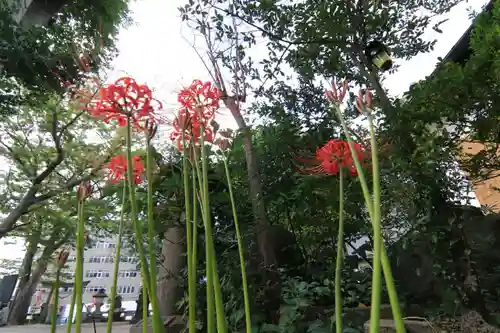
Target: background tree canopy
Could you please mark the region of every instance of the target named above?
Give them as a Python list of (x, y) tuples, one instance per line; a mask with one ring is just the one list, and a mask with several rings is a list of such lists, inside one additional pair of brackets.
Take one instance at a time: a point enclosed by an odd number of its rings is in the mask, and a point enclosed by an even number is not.
[[(498, 214), (485, 215), (478, 209), (465, 204), (467, 185), (457, 168), (458, 162), (472, 180), (479, 180), (497, 170), (498, 118), (496, 107), (498, 92), (499, 8), (478, 18), (471, 41), (472, 55), (466, 64), (441, 63), (433, 75), (411, 88), (404, 98), (393, 98), (384, 91), (384, 72), (373, 66), (364, 52), (370, 42), (377, 39), (389, 47), (394, 57), (404, 60), (431, 49), (436, 41), (423, 39), (425, 28), (439, 29), (439, 23), (431, 27), (431, 19), (436, 16), (445, 21), (446, 13), (460, 1), (433, 0), (397, 2), (380, 1), (376, 6), (367, 1), (305, 1), (298, 3), (264, 1), (191, 1), (180, 10), (183, 18), (208, 40), (211, 61), (224, 67), (219, 69), (237, 81), (228, 84), (227, 98), (240, 99), (239, 91), (251, 91), (259, 99), (233, 115), (262, 121), (240, 127), (236, 132), (229, 162), (238, 211), (244, 238), (255, 325), (264, 331), (285, 332), (327, 332), (330, 326), (333, 306), (333, 282), (337, 232), (339, 180), (335, 177), (320, 177), (301, 172), (299, 157), (312, 157), (316, 149), (330, 139), (342, 137), (340, 125), (329, 109), (320, 78), (345, 75), (355, 85), (375, 89), (374, 107), (381, 160), (384, 235), (407, 315), (454, 315), (464, 309), (473, 309), (493, 324), (499, 306), (500, 234)], [(117, 214), (103, 212), (119, 205), (121, 187), (100, 183), (102, 176), (91, 163), (103, 150), (115, 151), (121, 146), (121, 132), (110, 145), (86, 143), (90, 120), (81, 111), (66, 107), (69, 94), (60, 84), (58, 75), (76, 85), (84, 79), (75, 57), (83, 54), (97, 74), (115, 54), (114, 42), (118, 28), (130, 22), (125, 1), (100, 2), (79, 0), (67, 4), (48, 27), (18, 28), (14, 22), (0, 25), (0, 35), (6, 36), (3, 48), (0, 105), (4, 111), (17, 114), (2, 117), (2, 154), (12, 166), (2, 187), (2, 212), (19, 212), (20, 202), (27, 202), (14, 222), (1, 232), (26, 236), (32, 249), (46, 249), (48, 244), (72, 244), (73, 216), (70, 209), (75, 179), (92, 176), (102, 188), (90, 211), (91, 226), (106, 235), (116, 232)], [(155, 143), (155, 215), (162, 314), (169, 315), (186, 310), (186, 283), (181, 156), (162, 140)], [(210, 185), (215, 243), (226, 307), (232, 331), (243, 327), (243, 308), (236, 238), (223, 163), (216, 156), (211, 161)], [(345, 305), (351, 307), (369, 303), (372, 240), (368, 218), (357, 178), (346, 180), (346, 262), (343, 271)], [(263, 273), (259, 237), (262, 231), (256, 223), (255, 195), (249, 187), (249, 150), (254, 154), (261, 188), (258, 194), (265, 205), (264, 217), (268, 221), (265, 251), (276, 254), (273, 276)], [(366, 132), (361, 115), (354, 109), (352, 93), (344, 108), (353, 138), (366, 145)], [(279, 321), (269, 322), (267, 287), (278, 278)], [(475, 156), (462, 157), (461, 144), (465, 138), (489, 143), (486, 150)], [(256, 66), (250, 56), (252, 48), (263, 39), (269, 55)], [(64, 157), (35, 188), (33, 181), (58, 157), (58, 145), (65, 151)], [(200, 326), (205, 321), (203, 280), (197, 285)], [(140, 212), (146, 211), (145, 190), (137, 190)], [(198, 276), (204, 276), (205, 258), (198, 258)], [(26, 308), (19, 304), (17, 320), (21, 321)], [(60, 130), (59, 141), (52, 139), (53, 126)], [(351, 318), (346, 323), (356, 327), (364, 323)], [(97, 128), (98, 135), (113, 137), (103, 128)], [(36, 228), (45, 218), (48, 228)], [(127, 222), (127, 237), (135, 236)], [(199, 252), (205, 239), (199, 233)], [(23, 266), (32, 275), (31, 265)]]

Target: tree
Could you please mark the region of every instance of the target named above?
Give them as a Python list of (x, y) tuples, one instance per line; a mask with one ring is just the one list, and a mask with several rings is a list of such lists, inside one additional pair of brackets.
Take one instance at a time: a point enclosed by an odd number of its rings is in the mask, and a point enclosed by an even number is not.
[[(448, 170), (458, 169), (458, 164), (466, 172), (470, 182), (477, 183), (496, 176), (498, 168), (498, 77), (498, 62), (495, 55), (500, 47), (498, 38), (494, 32), (498, 27), (498, 2), (494, 1), (493, 12), (482, 14), (475, 22), (470, 42), (472, 55), (464, 65), (450, 62), (441, 63), (431, 76), (411, 87), (399, 109), (391, 120), (393, 126), (412, 138), (415, 144), (412, 149), (413, 160), (401, 163), (408, 174), (419, 175), (414, 169), (419, 169), (421, 177), (419, 181), (440, 189), (447, 200), (444, 205), (435, 208), (424, 223), (425, 227), (408, 239), (414, 243), (427, 237), (427, 241), (432, 240), (432, 257), (441, 262), (460, 263), (464, 265), (438, 265), (436, 275), (447, 281), (446, 286), (455, 291), (466, 306), (474, 308), (488, 320), (492, 320), (490, 313), (494, 312), (497, 295), (492, 295), (488, 289), (489, 283), (495, 284), (498, 279), (495, 269), (499, 263), (498, 258), (493, 255), (489, 246), (496, 246), (496, 214), (484, 216), (480, 210), (461, 205), (460, 196), (455, 193), (470, 191), (470, 184), (464, 181), (464, 175), (449, 172), (446, 180), (442, 175)], [(470, 140), (484, 145), (484, 149), (476, 154), (469, 154), (462, 146)], [(470, 288), (470, 280), (480, 284), (479, 288)], [(442, 225), (444, 218), (453, 221), (451, 229), (449, 223)], [(429, 177), (441, 182), (430, 182)], [(397, 147), (402, 142), (395, 141)], [(443, 277), (440, 272), (446, 272)]]
[[(391, 50), (394, 58), (408, 58), (431, 49), (436, 41), (423, 41), (423, 33), (434, 18), (438, 19), (460, 1), (411, 1), (404, 4), (387, 2), (374, 5), (367, 1), (349, 2), (325, 2), (309, 1), (298, 3), (268, 2), (253, 2), (195, 1), (181, 8), (182, 17), (204, 36), (209, 36), (208, 49), (208, 63), (215, 68), (215, 80), (228, 73), (239, 82), (241, 92), (252, 84), (260, 103), (247, 110), (247, 114), (264, 119), (269, 127), (287, 125), (291, 130), (302, 131), (315, 145), (331, 136), (339, 136), (340, 131), (336, 120), (332, 118), (317, 79), (321, 76), (345, 76), (362, 86), (374, 87), (376, 94), (375, 112), (381, 149), (386, 238), (390, 244), (402, 236), (409, 241), (414, 233), (432, 239), (447, 238), (442, 244), (449, 244), (451, 235), (436, 232), (443, 217), (463, 222), (471, 217), (466, 206), (456, 206), (463, 198), (463, 175), (449, 170), (456, 170), (455, 152), (446, 142), (451, 139), (434, 132), (427, 126), (442, 118), (438, 107), (428, 113), (425, 106), (426, 98), (421, 99), (419, 107), (409, 112), (413, 107), (408, 101), (392, 99), (383, 90), (383, 72), (372, 63), (365, 52), (371, 41), (380, 41)], [(290, 196), (291, 189), (284, 190), (275, 177), (287, 183), (286, 171), (273, 164), (282, 159), (267, 159), (269, 153), (264, 149), (258, 153), (259, 160), (266, 159), (261, 165), (261, 176), (278, 184), (275, 189)], [(283, 198), (274, 206), (267, 193), (274, 188), (262, 180), (268, 214), (283, 224), (283, 207), (293, 207), (292, 202)], [(267, 42), (268, 58), (261, 60), (261, 70), (252, 61), (250, 48), (262, 40)], [(362, 221), (367, 215), (361, 208), (353, 208), (353, 218), (358, 222), (352, 228), (353, 235), (363, 235)], [(317, 226), (305, 230), (323, 236), (326, 225), (319, 220)], [(353, 136), (363, 141), (364, 131), (350, 124)], [(351, 104), (347, 103), (346, 114), (349, 118), (357, 117)], [(434, 86), (427, 94), (441, 95), (439, 86)], [(309, 194), (301, 193), (301, 201), (313, 200)], [(285, 139), (278, 147), (291, 143)], [(325, 216), (334, 214), (334, 210), (326, 211)], [(399, 202), (393, 203), (394, 197), (401, 198)], [(399, 228), (399, 235), (390, 235)], [(220, 45), (220, 49), (214, 51), (214, 45)], [(239, 96), (233, 89), (233, 99)], [(254, 152), (256, 138), (253, 131)], [(214, 60), (223, 65), (214, 66)], [(456, 280), (455, 287), (463, 282)], [(423, 16), (419, 9), (426, 9)], [(455, 86), (450, 91), (462, 88)], [(491, 79), (488, 84), (496, 85)], [(460, 109), (468, 107), (461, 104)]]
[(44, 204), (50, 199), (65, 192), (73, 191), (75, 186), (86, 180), (92, 179), (97, 177), (103, 165), (121, 143), (119, 135), (113, 139), (106, 131), (94, 130), (94, 136), (103, 138), (96, 143), (90, 143), (89, 130), (95, 128), (94, 124), (85, 110), (78, 109), (69, 101), (54, 97), (51, 101), (31, 107), (24, 107), (15, 115), (4, 119), (1, 128), (3, 134), (0, 139), (1, 154), (12, 166), (5, 176), (3, 181), (4, 189), (1, 194), (2, 200), (2, 210), (8, 214), (0, 224), (0, 239), (17, 227), (19, 218)]
[(12, 14), (18, 10), (18, 5), (2, 0), (0, 17), (4, 23), (0, 29), (3, 42), (0, 53), (3, 69), (2, 76), (9, 78), (13, 77), (22, 85), (30, 90), (29, 94), (35, 94), (34, 98), (38, 99), (43, 98), (44, 94), (56, 91), (63, 92), (68, 82), (75, 84), (81, 79), (79, 65), (75, 60), (85, 56), (94, 71), (106, 66), (116, 51), (114, 45), (119, 28), (130, 22), (127, 0), (115, 0), (102, 3), (86, 0), (71, 0), (66, 3), (46, 27), (34, 26), (27, 28), (19, 26)]
[[(27, 311), (35, 291), (44, 276), (51, 273), (48, 269), (55, 259), (54, 254), (63, 246), (75, 246), (75, 240), (77, 217), (74, 204), (76, 200), (74, 193), (67, 193), (51, 199), (42, 206), (22, 217), (22, 224), (15, 229), (15, 234), (24, 237), (27, 243), (26, 252), (20, 272), (20, 282), (11, 309), (9, 320), (9, 324), (24, 324), (26, 317)], [(106, 203), (99, 197), (92, 200), (88, 200), (86, 204), (87, 219), (86, 226), (89, 230), (101, 230), (110, 229), (109, 218), (105, 218)], [(111, 221), (116, 222), (113, 216)]]

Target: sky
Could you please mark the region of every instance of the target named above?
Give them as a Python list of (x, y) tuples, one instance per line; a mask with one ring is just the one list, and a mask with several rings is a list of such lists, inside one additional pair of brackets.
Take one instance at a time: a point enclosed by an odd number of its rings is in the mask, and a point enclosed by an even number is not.
[[(145, 82), (156, 89), (161, 97), (166, 101), (167, 107), (175, 108), (175, 94), (179, 87), (188, 84), (195, 78), (208, 78), (207, 72), (190, 44), (194, 42), (201, 49), (202, 44), (200, 40), (196, 40), (192, 31), (182, 23), (177, 8), (185, 4), (187, 0), (136, 0), (131, 7), (136, 24), (120, 33), (118, 45), (120, 53), (114, 62), (114, 70), (109, 77), (116, 77), (124, 73), (131, 75), (139, 81)], [(441, 26), (443, 33), (439, 34), (431, 29), (423, 38), (428, 39), (439, 39), (433, 52), (422, 54), (408, 61), (396, 60), (396, 64), (401, 66), (398, 72), (389, 76), (385, 83), (387, 89), (393, 94), (400, 94), (406, 91), (410, 84), (424, 78), (432, 72), (437, 62), (437, 57), (444, 57), (470, 25), (467, 8), (471, 7), (476, 10), (480, 10), (487, 0), (471, 0), (454, 8), (447, 16), (451, 19)]]
[[(188, 84), (194, 79), (210, 79), (204, 66), (193, 49), (192, 44), (201, 46), (200, 41), (196, 41), (193, 32), (181, 22), (178, 7), (186, 3), (186, 0), (136, 0), (131, 6), (132, 16), (135, 22), (132, 26), (120, 32), (118, 44), (119, 54), (113, 64), (113, 69), (108, 76), (108, 80), (113, 80), (125, 75), (134, 77), (137, 81), (146, 83), (155, 90), (155, 95), (163, 102), (168, 112), (174, 112), (176, 108), (176, 93), (180, 87)], [(430, 29), (424, 38), (429, 39), (438, 39), (435, 49), (430, 53), (418, 55), (409, 61), (395, 60), (400, 67), (398, 72), (389, 76), (385, 82), (385, 86), (392, 95), (398, 95), (407, 91), (410, 85), (432, 73), (439, 57), (444, 57), (469, 27), (468, 8), (479, 10), (488, 0), (471, 0), (455, 8), (447, 16), (451, 19), (441, 26), (443, 33), (439, 34)], [(7, 257), (11, 259), (22, 257), (24, 247), (22, 242), (10, 245), (1, 245), (0, 259)], [(217, 120), (225, 127), (235, 127), (234, 120), (227, 113)]]

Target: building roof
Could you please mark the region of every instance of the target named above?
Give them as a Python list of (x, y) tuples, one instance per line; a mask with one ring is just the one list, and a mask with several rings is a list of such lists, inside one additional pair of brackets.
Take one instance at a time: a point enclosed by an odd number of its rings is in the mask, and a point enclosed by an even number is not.
[[(459, 63), (463, 63), (467, 61), (470, 57), (471, 51), (469, 47), (469, 42), (474, 25), (474, 20), (471, 25), (458, 41), (452, 48), (444, 58), (445, 61), (451, 61)], [(492, 0), (484, 7), (483, 12), (489, 12), (493, 9), (494, 0)]]

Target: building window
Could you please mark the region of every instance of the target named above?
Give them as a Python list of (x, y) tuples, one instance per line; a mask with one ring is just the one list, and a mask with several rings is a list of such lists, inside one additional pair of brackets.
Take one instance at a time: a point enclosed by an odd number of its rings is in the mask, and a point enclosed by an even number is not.
[(58, 290), (62, 293), (68, 293), (73, 292), (73, 287), (63, 287)]
[(138, 259), (136, 257), (132, 256), (121, 256), (120, 258), (120, 262), (123, 263), (129, 263), (134, 264), (138, 262)]
[(136, 277), (138, 276), (138, 272), (136, 271), (125, 270), (121, 270), (120, 272), (119, 270), (119, 277), (126, 278), (131, 278)]
[(112, 263), (114, 262), (114, 258), (111, 256), (93, 256), (89, 258), (88, 262), (91, 263)]
[(115, 243), (103, 242), (96, 242), (94, 247), (97, 248), (116, 248), (116, 244)]
[(135, 292), (135, 287), (133, 286), (128, 285), (126, 286), (119, 286), (118, 289), (118, 294), (131, 294)]
[(95, 286), (87, 286), (85, 290), (85, 292), (90, 293), (97, 293), (102, 290), (104, 290), (105, 293), (106, 291), (106, 290), (105, 286), (101, 286), (97, 285)]
[(114, 258), (110, 256), (106, 256), (108, 257), (104, 257), (104, 263), (112, 263), (114, 262)]
[(85, 277), (90, 278), (106, 278), (110, 276), (110, 271), (106, 270), (87, 270), (85, 276)]

